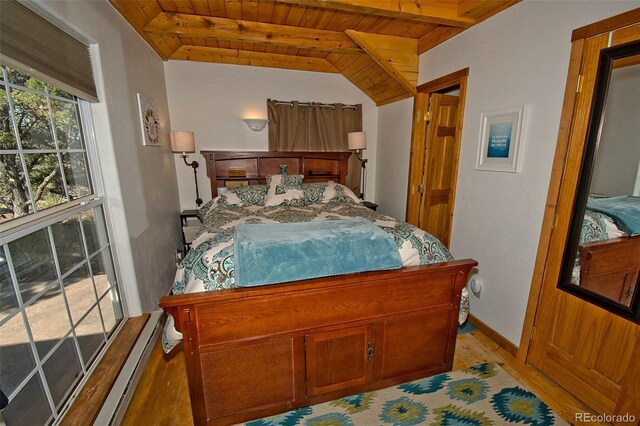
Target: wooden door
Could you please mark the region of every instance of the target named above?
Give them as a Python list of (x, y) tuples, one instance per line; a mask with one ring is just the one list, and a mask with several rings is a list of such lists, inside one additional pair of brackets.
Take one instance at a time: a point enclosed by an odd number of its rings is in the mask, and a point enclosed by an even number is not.
[[(615, 17), (600, 23), (574, 31), (573, 44), (557, 149), (550, 186), (527, 316), (520, 351), (525, 353), (528, 361), (589, 406), (601, 413), (640, 415), (640, 370), (637, 357), (640, 352), (640, 325), (608, 311), (557, 287), (579, 177), (593, 97), (597, 67), (600, 51), (608, 46), (625, 43), (640, 35), (640, 25), (629, 27), (629, 18)], [(527, 327), (528, 321), (535, 323), (532, 328)], [(640, 16), (636, 10), (634, 20)], [(623, 24), (626, 28), (617, 31)]]
[(435, 93), (430, 96), (430, 102), (425, 159), (425, 167), (423, 173), (423, 185), (422, 198), (418, 226), (436, 237), (447, 247), (449, 246), (453, 215), (453, 204), (457, 171), (458, 154), (457, 135), (457, 117), (460, 97)]
[[(420, 86), (414, 102), (413, 122), (407, 205), (406, 221), (436, 236), (448, 248), (453, 224), (453, 214), (463, 119), (463, 109), (468, 69), (464, 69)], [(459, 96), (446, 95), (441, 93), (454, 88), (459, 88)]]
[(370, 324), (363, 325), (305, 335), (306, 351), (306, 362), (307, 396), (312, 397), (370, 383), (373, 377), (374, 325)]

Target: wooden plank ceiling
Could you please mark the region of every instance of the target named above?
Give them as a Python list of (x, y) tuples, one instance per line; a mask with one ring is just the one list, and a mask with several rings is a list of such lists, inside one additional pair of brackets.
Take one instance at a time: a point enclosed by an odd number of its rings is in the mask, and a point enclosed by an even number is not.
[(163, 59), (199, 61), (323, 72), (341, 73), (380, 106), (415, 95), (418, 76), (418, 55), (434, 47), (470, 27), (518, 2), (518, 0), (304, 0), (110, 0), (111, 3)]

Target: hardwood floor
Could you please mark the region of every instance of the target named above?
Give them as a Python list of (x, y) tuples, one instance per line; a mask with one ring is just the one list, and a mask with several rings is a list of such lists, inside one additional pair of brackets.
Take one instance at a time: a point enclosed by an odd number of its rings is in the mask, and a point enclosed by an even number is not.
[[(163, 353), (159, 340), (149, 360), (148, 365), (139, 383), (122, 422), (123, 425), (131, 425), (150, 424), (168, 426), (193, 424), (186, 373), (184, 354), (180, 347), (168, 356)], [(550, 381), (535, 368), (523, 365), (513, 356), (480, 331), (458, 335), (453, 370), (463, 369), (484, 362), (494, 362), (500, 365), (511, 375), (530, 389), (570, 424), (579, 424), (574, 421), (575, 413), (593, 412), (564, 390)], [(590, 423), (591, 426), (599, 423)]]

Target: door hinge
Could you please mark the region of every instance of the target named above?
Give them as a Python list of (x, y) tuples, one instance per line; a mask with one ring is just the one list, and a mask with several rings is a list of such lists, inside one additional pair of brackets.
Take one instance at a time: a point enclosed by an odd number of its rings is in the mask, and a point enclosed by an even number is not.
[(373, 342), (368, 342), (367, 347), (367, 359), (369, 360), (373, 360), (374, 356), (374, 351)]
[(424, 184), (423, 186), (422, 184), (418, 186), (418, 192), (419, 194), (423, 194), (424, 192)]
[(579, 73), (577, 81), (576, 93), (580, 93), (582, 91), (583, 75)]
[(426, 111), (428, 112), (425, 112), (424, 117), (424, 121), (429, 122), (431, 120), (432, 116), (431, 112), (430, 111)]
[(532, 326), (531, 333), (530, 342), (533, 341), (534, 341), (536, 332), (536, 326)]

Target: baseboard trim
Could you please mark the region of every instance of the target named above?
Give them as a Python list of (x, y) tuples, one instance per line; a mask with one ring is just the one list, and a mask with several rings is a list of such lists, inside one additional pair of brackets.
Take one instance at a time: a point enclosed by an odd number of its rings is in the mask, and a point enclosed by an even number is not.
[(490, 338), (494, 341), (502, 348), (510, 354), (517, 358), (518, 347), (486, 324), (473, 315), (469, 313), (469, 322), (484, 334)]

